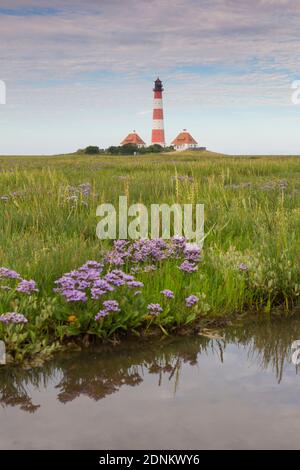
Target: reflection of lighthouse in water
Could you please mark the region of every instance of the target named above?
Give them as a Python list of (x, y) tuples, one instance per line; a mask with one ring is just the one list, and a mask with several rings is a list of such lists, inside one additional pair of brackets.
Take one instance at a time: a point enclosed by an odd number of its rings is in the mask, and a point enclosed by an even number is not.
[(152, 136), (151, 145), (158, 144), (164, 147), (165, 145), (164, 124), (163, 111), (163, 107), (162, 96), (163, 88), (161, 80), (157, 77), (153, 91), (154, 91), (154, 96), (153, 117)]

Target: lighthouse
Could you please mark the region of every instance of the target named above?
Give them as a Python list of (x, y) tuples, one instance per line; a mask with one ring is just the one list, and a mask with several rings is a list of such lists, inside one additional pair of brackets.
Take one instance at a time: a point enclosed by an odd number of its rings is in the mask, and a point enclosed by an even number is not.
[(152, 145), (156, 144), (160, 145), (164, 147), (165, 145), (164, 125), (163, 108), (162, 94), (164, 90), (161, 80), (158, 77), (155, 81), (155, 85), (153, 90), (154, 94), (153, 118), (152, 133), (152, 137), (151, 141)]

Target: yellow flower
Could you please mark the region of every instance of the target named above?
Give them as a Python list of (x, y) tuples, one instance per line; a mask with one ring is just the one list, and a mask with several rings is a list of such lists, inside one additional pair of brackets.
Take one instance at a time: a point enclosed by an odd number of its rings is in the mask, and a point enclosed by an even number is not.
[(71, 323), (75, 322), (77, 319), (78, 318), (74, 315), (70, 315), (69, 317), (68, 315), (68, 321)]

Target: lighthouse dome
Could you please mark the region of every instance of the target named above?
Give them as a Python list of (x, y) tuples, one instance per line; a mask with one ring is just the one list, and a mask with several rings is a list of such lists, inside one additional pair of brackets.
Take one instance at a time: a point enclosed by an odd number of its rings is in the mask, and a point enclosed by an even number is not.
[(153, 91), (163, 91), (163, 86), (161, 81), (158, 77), (155, 81), (155, 85)]

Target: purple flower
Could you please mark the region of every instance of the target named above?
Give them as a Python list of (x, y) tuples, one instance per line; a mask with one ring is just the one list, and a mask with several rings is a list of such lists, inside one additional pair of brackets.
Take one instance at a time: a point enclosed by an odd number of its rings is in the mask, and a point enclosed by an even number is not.
[(113, 287), (104, 279), (103, 279), (100, 278), (95, 281), (94, 280), (93, 287), (96, 288), (100, 288), (107, 291), (108, 292), (114, 291), (114, 287)]
[(173, 291), (166, 289), (162, 291), (161, 290), (161, 294), (165, 296), (167, 298), (172, 299), (174, 298), (174, 294)]
[(117, 269), (115, 269), (111, 271), (111, 275), (112, 274), (117, 277), (126, 281), (130, 281), (135, 279), (134, 278), (133, 276), (126, 273), (121, 270)]
[(84, 270), (85, 269), (95, 269), (99, 271), (101, 271), (104, 265), (94, 260), (90, 260), (86, 262), (80, 269)]
[(78, 191), (84, 196), (89, 196), (92, 189), (92, 185), (89, 183), (83, 183), (78, 186)]
[(85, 293), (81, 291), (73, 289), (74, 290), (64, 290), (62, 293), (62, 294), (66, 299), (69, 302), (78, 302), (80, 301), (85, 302), (87, 301), (87, 297)]
[(109, 314), (109, 311), (105, 310), (100, 310), (95, 317), (95, 321), (99, 321), (101, 319), (105, 317)]
[(193, 307), (197, 302), (198, 304), (199, 298), (197, 296), (193, 295), (190, 296), (185, 299), (186, 306), (189, 307)]
[(73, 277), (74, 277), (78, 280), (84, 280), (82, 281), (92, 282), (98, 279), (100, 275), (101, 271), (100, 269), (90, 268), (89, 268), (84, 265), (80, 268), (79, 269), (77, 272), (73, 273)]
[(191, 262), (199, 262), (200, 260), (201, 249), (200, 248), (196, 243), (187, 243), (184, 249), (184, 253), (185, 259)]
[(75, 287), (79, 290), (83, 291), (87, 289), (90, 285), (90, 282), (88, 281), (83, 280), (79, 280), (75, 282), (74, 287)]
[(95, 300), (96, 300), (101, 296), (109, 292), (114, 291), (114, 289), (106, 280), (102, 279), (99, 279), (95, 281), (92, 289), (91, 290), (91, 298)]
[[(94, 288), (101, 287), (97, 283), (100, 279), (100, 275), (102, 271), (103, 265), (95, 261), (92, 260), (88, 261), (78, 269), (65, 274), (59, 279), (55, 283), (57, 286), (54, 291), (66, 297), (70, 296), (73, 297), (68, 291), (73, 291), (82, 292), (81, 299), (79, 294), (75, 294), (76, 300), (82, 300), (86, 301), (86, 295), (85, 291), (90, 288)], [(106, 287), (108, 291), (108, 285), (106, 282)]]
[(130, 282), (134, 282), (135, 280), (134, 276), (127, 274), (124, 273), (123, 279), (128, 283)]
[(245, 263), (241, 263), (239, 266), (239, 270), (244, 271), (248, 271), (248, 267)]
[(119, 304), (117, 301), (113, 300), (110, 300), (103, 302), (103, 305), (104, 309), (100, 310), (96, 316), (95, 315), (95, 320), (97, 321), (106, 316), (111, 312), (118, 312), (120, 311)]
[(18, 285), (16, 289), (17, 291), (22, 293), (29, 294), (29, 295), (35, 292), (38, 292), (37, 285), (36, 287), (36, 282), (33, 280), (26, 281), (28, 280), (22, 280)]
[(108, 263), (117, 266), (122, 266), (126, 263), (125, 262), (122, 256), (118, 254), (116, 254), (112, 252), (108, 254), (106, 260)]
[[(115, 240), (113, 249), (107, 253), (105, 260), (109, 265), (122, 266), (129, 262), (137, 264), (147, 264), (156, 263), (160, 261), (174, 257), (179, 258), (184, 255), (184, 251), (187, 244), (185, 237), (174, 237), (168, 242), (160, 238), (154, 239), (144, 239), (136, 241), (131, 244), (127, 241), (123, 240)], [(188, 249), (187, 259), (191, 261), (199, 261), (199, 248), (197, 247), (191, 254)], [(145, 268), (146, 272), (153, 269), (151, 268)]]
[(181, 236), (176, 235), (171, 238), (171, 239), (172, 244), (179, 246), (181, 246), (183, 249), (186, 243), (186, 238), (182, 236)]
[(21, 276), (15, 271), (11, 270), (7, 268), (1, 267), (0, 270), (0, 278), (17, 279), (21, 279)]
[(117, 250), (121, 250), (121, 251), (125, 249), (127, 246), (129, 242), (127, 241), (129, 240), (115, 240), (114, 243), (114, 248)]
[(27, 318), (22, 314), (20, 313), (14, 312), (11, 312), (7, 313), (0, 315), (0, 322), (4, 323), (5, 324), (24, 324), (28, 322)]
[(91, 291), (91, 298), (94, 300), (98, 300), (99, 298), (107, 293), (107, 291), (100, 288), (92, 288)]
[(186, 260), (180, 265), (179, 269), (184, 272), (189, 273), (197, 272), (198, 268), (195, 264), (190, 262)]
[(186, 239), (183, 237), (178, 236), (174, 236), (171, 240), (168, 249), (168, 257), (175, 258), (180, 258), (183, 254), (186, 244)]
[(140, 288), (144, 287), (144, 286), (143, 282), (134, 280), (132, 281), (127, 282), (127, 285), (132, 288)]
[(110, 272), (105, 275), (105, 280), (113, 285), (117, 287), (124, 285), (126, 284), (125, 280), (114, 272)]
[(182, 251), (183, 251), (186, 245), (186, 238), (181, 236), (173, 236), (171, 240), (171, 244), (178, 249)]
[(159, 315), (163, 310), (163, 309), (160, 304), (157, 303), (157, 304), (152, 303), (147, 306), (147, 307), (149, 314), (154, 315)]
[(111, 312), (109, 311), (119, 312), (120, 310), (119, 304), (118, 301), (112, 300), (108, 300), (103, 302), (103, 305), (106, 311)]
[(68, 198), (67, 196), (67, 200), (78, 199), (78, 196), (85, 197), (89, 196), (91, 192), (92, 188), (92, 185), (89, 183), (83, 183), (76, 186), (69, 186), (66, 188), (68, 192), (69, 196)]
[(121, 266), (125, 264), (125, 259), (129, 257), (130, 255), (131, 247), (127, 247), (128, 243), (128, 241), (124, 240), (118, 240), (114, 242), (114, 249), (107, 253), (106, 259), (105, 259), (108, 264), (111, 264), (117, 266)]

